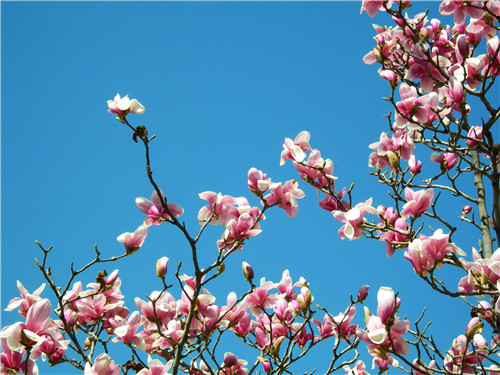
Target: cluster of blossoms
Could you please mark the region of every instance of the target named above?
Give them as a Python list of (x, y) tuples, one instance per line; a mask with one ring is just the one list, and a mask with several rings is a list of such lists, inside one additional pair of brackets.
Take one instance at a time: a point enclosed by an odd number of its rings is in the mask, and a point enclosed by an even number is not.
[(30, 294), (19, 281), (17, 287), (23, 298), (16, 298), (10, 301), (6, 310), (11, 311), (17, 308), (20, 316), (25, 320), (3, 328), (0, 334), (2, 352), (0, 356), (0, 370), (2, 374), (8, 372), (23, 372), (28, 371), (35, 374), (39, 371), (35, 362), (40, 356), (44, 360), (49, 359), (50, 364), (56, 364), (60, 362), (70, 341), (64, 338), (63, 323), (59, 320), (52, 320), (50, 316), (52, 312), (51, 302), (47, 299), (40, 298), (40, 293), (44, 290), (44, 284), (34, 292)]
[[(493, 78), (499, 74), (499, 41), (492, 19), (500, 15), (498, 1), (474, 1), (462, 2), (451, 0), (443, 1), (440, 7), (441, 14), (446, 15), (455, 14), (455, 26), (444, 25), (437, 19), (427, 20), (427, 13), (421, 13), (412, 18), (404, 17), (390, 9), (395, 4), (405, 7), (402, 2), (368, 0), (363, 2), (362, 11), (366, 10), (372, 17), (378, 10), (390, 12), (397, 26), (393, 27), (374, 26), (377, 34), (374, 38), (378, 45), (363, 58), (366, 64), (381, 63), (379, 74), (394, 88), (399, 84), (400, 101), (395, 102), (396, 113), (392, 130), (396, 133), (390, 138), (383, 132), (380, 141), (369, 146), (376, 151), (370, 157), (370, 165), (382, 168), (388, 165), (392, 169), (399, 165), (399, 160), (410, 160), (413, 154), (413, 141), (419, 141), (423, 128), (434, 128), (436, 121), (448, 123), (453, 120), (454, 111), (462, 115), (470, 112), (470, 108), (466, 102), (466, 93), (481, 89), (478, 85), (488, 78)], [(443, 171), (448, 171), (456, 165), (458, 156), (455, 152), (437, 152), (432, 155), (431, 161), (439, 162)], [(465, 142), (470, 148), (483, 139), (482, 126), (471, 126)], [(486, 47), (485, 53), (473, 56), (484, 39)], [(416, 167), (414, 159), (409, 165), (413, 173), (420, 173), (420, 167)], [(465, 15), (471, 16), (467, 24)]]
[[(230, 252), (240, 249), (244, 241), (251, 237), (258, 235), (261, 231), (259, 222), (265, 219), (264, 211), (256, 207), (252, 207), (245, 197), (234, 197), (209, 191), (199, 194), (200, 198), (207, 201), (208, 205), (201, 208), (198, 214), (198, 220), (201, 226), (207, 223), (214, 225), (222, 225), (225, 229), (221, 237), (216, 243), (220, 252)], [(298, 209), (297, 199), (303, 198), (305, 194), (298, 186), (297, 181), (293, 180), (275, 183), (264, 173), (252, 167), (248, 172), (248, 186), (252, 193), (261, 198), (261, 202), (265, 209), (275, 206), (284, 209), (288, 216), (292, 217), (296, 216)]]
[[(497, 249), (490, 258), (483, 258), (476, 249), (473, 249), (472, 255), (473, 261), (469, 262), (462, 258), (460, 260), (462, 265), (467, 272), (467, 276), (462, 277), (458, 285), (459, 292), (469, 293), (478, 292), (481, 296), (482, 292), (494, 290), (498, 291), (500, 287), (500, 249)], [(500, 313), (500, 302), (497, 301), (495, 307), (495, 312)]]
[[(279, 355), (281, 344), (285, 339), (303, 348), (308, 342), (315, 342), (334, 336), (341, 340), (354, 338), (357, 327), (351, 323), (356, 311), (353, 304), (344, 313), (334, 317), (326, 314), (322, 323), (314, 318), (313, 323), (318, 326), (319, 335), (309, 331), (310, 310), (313, 299), (305, 278), (293, 283), (287, 269), (283, 273), (281, 281), (277, 283), (261, 278), (259, 287), (255, 287), (242, 298), (238, 298), (234, 292), (229, 293), (225, 306), (217, 306), (215, 297), (203, 287), (195, 300), (196, 278), (184, 275), (179, 278), (183, 282), (181, 299), (177, 299), (165, 289), (149, 293), (148, 302), (136, 297), (135, 303), (138, 310), (131, 312), (124, 305), (120, 289), (121, 281), (116, 270), (98, 282), (89, 284), (84, 291), (81, 282), (76, 282), (63, 298), (63, 317), (73, 333), (104, 330), (114, 342), (119, 342), (149, 354), (148, 368), (140, 370), (141, 375), (160, 373), (166, 374), (172, 365), (170, 360), (166, 364), (150, 357), (156, 355), (170, 359), (185, 331), (193, 338), (199, 335), (210, 336), (216, 332), (231, 331), (237, 336), (245, 339), (262, 352), (262, 368), (268, 373), (272, 368), (272, 363)], [(16, 298), (9, 303), (9, 311), (19, 307), (19, 313), (26, 317), (26, 321), (5, 327), (0, 334), (2, 342), (2, 369), (25, 371), (26, 352), (30, 349), (28, 367), (36, 368), (34, 361), (40, 356), (47, 356), (53, 364), (63, 357), (69, 341), (64, 339), (61, 333), (62, 322), (52, 321), (49, 317), (52, 309), (49, 300), (39, 297), (43, 286), (30, 295), (19, 283), (22, 298)], [(106, 352), (97, 356), (92, 363), (86, 362), (84, 373), (88, 375), (119, 374), (120, 368)], [(247, 361), (239, 359), (232, 353), (226, 353), (218, 374), (247, 374)], [(192, 374), (212, 374), (204, 361), (198, 362), (192, 361), (191, 366)], [(157, 272), (160, 277), (165, 277), (168, 260), (165, 256), (157, 262)], [(245, 277), (251, 282), (253, 277), (253, 270), (248, 264), (243, 263)], [(366, 298), (368, 286), (360, 289), (359, 300)], [(187, 328), (188, 318), (193, 302), (195, 315)], [(87, 339), (85, 343), (87, 349), (96, 346), (96, 341)]]
[[(372, 227), (376, 229), (380, 240), (385, 242), (387, 256), (391, 257), (398, 248), (410, 248), (405, 254), (405, 258), (412, 262), (416, 272), (425, 276), (429, 271), (442, 265), (442, 261), (448, 253), (465, 254), (449, 241), (449, 235), (444, 235), (441, 229), (437, 230), (433, 236), (427, 237), (414, 238), (412, 227), (407, 221), (410, 217), (413, 221), (422, 216), (431, 206), (435, 191), (431, 188), (415, 191), (408, 187), (404, 190), (405, 203), (399, 211), (393, 207), (378, 206), (377, 208), (373, 207), (371, 198), (352, 207), (345, 201), (340, 200), (345, 194), (345, 188), (341, 193), (337, 193), (333, 186), (335, 177), (331, 176), (332, 170), (312, 165), (305, 161), (306, 151), (311, 150), (309, 144), (310, 134), (302, 131), (293, 142), (286, 138), (282, 155), (282, 161), (288, 159), (294, 160), (294, 165), (303, 179), (314, 187), (324, 192), (327, 198), (319, 203), (322, 208), (330, 210), (334, 218), (344, 224), (338, 231), (340, 238), (352, 240), (360, 238), (363, 234), (363, 230), (371, 225), (365, 215), (377, 215), (381, 223)], [(327, 181), (331, 184), (331, 189), (327, 190), (319, 181)], [(384, 132), (380, 144), (391, 142)], [(332, 166), (332, 161), (328, 159), (319, 165)], [(329, 206), (323, 203), (327, 200), (333, 204)], [(319, 155), (319, 151), (315, 150), (310, 153)], [(413, 146), (406, 148), (412, 151)], [(312, 179), (313, 172), (316, 173)]]

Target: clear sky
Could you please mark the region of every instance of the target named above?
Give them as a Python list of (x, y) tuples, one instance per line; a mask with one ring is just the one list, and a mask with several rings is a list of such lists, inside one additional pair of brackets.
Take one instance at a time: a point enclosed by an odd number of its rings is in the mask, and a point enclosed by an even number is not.
[[(379, 78), (375, 67), (363, 64), (362, 57), (374, 47), (372, 23), (387, 24), (390, 18), (359, 15), (359, 2), (3, 2), (2, 6), (2, 126), (1, 309), (17, 294), (16, 279), (31, 291), (44, 282), (32, 259), (42, 256), (34, 241), (54, 247), (50, 260), (56, 280), (66, 283), (70, 260), (81, 266), (93, 258), (93, 247), (96, 243), (104, 256), (122, 255), (124, 246), (115, 240), (120, 233), (135, 230), (144, 218), (134, 203), (136, 196), (149, 198), (153, 190), (146, 177), (143, 146), (133, 143), (130, 132), (107, 112), (106, 102), (118, 93), (138, 99), (146, 108), (144, 115), (128, 116), (133, 125), (145, 125), (157, 138), (151, 143), (153, 174), (170, 201), (184, 206), (186, 227), (194, 233), (198, 229), (197, 212), (204, 204), (197, 194), (207, 190), (246, 197), (256, 206), (258, 202), (247, 189), (247, 171), (252, 166), (264, 171), (276, 182), (298, 177), (291, 165), (278, 166), (284, 137), (294, 138), (301, 130), (311, 131), (311, 145), (333, 160), (339, 187), (355, 183), (354, 202), (374, 197), (374, 205), (390, 203), (383, 187), (368, 172), (369, 144), (378, 140), (381, 132), (388, 130), (385, 115), (390, 108), (381, 98), (391, 93), (386, 81)], [(289, 269), (294, 281), (303, 276), (309, 281), (315, 301), (335, 314), (345, 309), (351, 295), (364, 283), (372, 286), (367, 305), (375, 311), (377, 289), (387, 285), (399, 292), (403, 303), (399, 313), (414, 321), (427, 304), (437, 340), (448, 348), (453, 338), (462, 333), (470, 317), (458, 313), (461, 303), (442, 297), (436, 298), (428, 286), (416, 276), (400, 250), (388, 260), (384, 244), (361, 239), (350, 243), (337, 238), (338, 223), (315, 203), (319, 198), (313, 190), (299, 181), (307, 196), (299, 202), (299, 215), (291, 220), (279, 209), (272, 210), (262, 224), (263, 232), (227, 262), (225, 275), (209, 289), (222, 305), (231, 289), (241, 294), (246, 287), (241, 275), (241, 261), (251, 263), (257, 276), (278, 282), (284, 269)], [(183, 272), (190, 273), (188, 245), (174, 228), (166, 225), (152, 228), (141, 251), (106, 269), (119, 268), (127, 307), (134, 310), (133, 298), (161, 288), (153, 270), (157, 258), (169, 256), (171, 275), (178, 262), (183, 259)], [(205, 265), (216, 256), (221, 227), (210, 227), (199, 251)], [(456, 236), (455, 242), (469, 254), (475, 240)], [(321, 356), (330, 354), (326, 344), (323, 351), (315, 351), (312, 361), (321, 373)], [(1, 312), (2, 327), (18, 320), (18, 314)], [(83, 274), (82, 283), (92, 282), (101, 266)], [(450, 217), (460, 216), (460, 203), (450, 207)], [(430, 5), (435, 16), (438, 2), (418, 3), (419, 8)], [(47, 369), (50, 373), (69, 373), (71, 369)], [(363, 315), (360, 310), (355, 323), (362, 324)], [(42, 296), (51, 298), (49, 289)], [(369, 365), (372, 358), (363, 355)]]

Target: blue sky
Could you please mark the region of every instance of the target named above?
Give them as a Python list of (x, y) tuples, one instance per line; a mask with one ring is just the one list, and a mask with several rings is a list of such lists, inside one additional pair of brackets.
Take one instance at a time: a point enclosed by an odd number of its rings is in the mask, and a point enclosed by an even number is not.
[[(128, 118), (135, 125), (144, 125), (157, 137), (151, 144), (153, 175), (171, 202), (184, 206), (186, 227), (193, 232), (198, 229), (197, 212), (204, 204), (197, 194), (207, 190), (246, 197), (257, 206), (246, 185), (248, 168), (256, 167), (278, 182), (298, 177), (290, 164), (278, 167), (284, 137), (294, 138), (301, 129), (311, 131), (311, 145), (333, 160), (339, 187), (355, 183), (354, 201), (363, 201), (373, 196), (375, 205), (390, 204), (384, 187), (368, 174), (369, 144), (378, 140), (380, 132), (388, 130), (385, 115), (390, 109), (381, 97), (390, 93), (388, 84), (377, 76), (376, 67), (363, 64), (362, 57), (374, 47), (372, 23), (387, 24), (390, 18), (359, 15), (359, 2), (2, 2), (2, 176), (1, 308), (17, 295), (16, 282), (19, 278), (30, 292), (44, 282), (32, 259), (42, 255), (33, 240), (54, 248), (50, 261), (56, 280), (66, 283), (70, 260), (81, 266), (92, 259), (95, 243), (105, 256), (120, 255), (124, 248), (115, 240), (120, 233), (134, 230), (144, 218), (134, 203), (135, 197), (150, 197), (152, 190), (145, 175), (144, 148), (132, 141), (130, 132), (107, 112), (106, 102), (118, 92), (139, 100), (146, 108), (145, 114)], [(241, 261), (251, 263), (257, 276), (278, 282), (284, 269), (289, 269), (294, 281), (303, 276), (309, 281), (316, 303), (328, 307), (333, 314), (343, 311), (361, 284), (371, 284), (370, 309), (376, 310), (376, 292), (380, 286), (392, 286), (404, 302), (399, 312), (414, 320), (428, 304), (428, 319), (434, 322), (437, 340), (447, 347), (469, 322), (467, 314), (450, 314), (442, 307), (444, 303), (456, 312), (462, 307), (457, 301), (434, 296), (429, 287), (416, 277), (401, 251), (388, 260), (383, 243), (365, 240), (342, 242), (336, 234), (340, 224), (316, 205), (316, 192), (301, 184), (307, 196), (299, 202), (299, 215), (291, 220), (280, 210), (272, 210), (262, 224), (263, 233), (249, 241), (243, 252), (235, 254), (227, 263), (225, 275), (209, 289), (222, 305), (231, 289), (241, 293), (246, 286), (241, 277)], [(161, 287), (154, 275), (154, 264), (161, 255), (170, 257), (170, 270), (182, 259), (184, 272), (190, 273), (187, 245), (173, 227), (163, 226), (152, 228), (143, 248), (136, 254), (117, 263), (128, 308), (134, 309), (133, 298)], [(221, 227), (210, 227), (199, 250), (204, 264), (215, 258)], [(1, 312), (1, 326), (17, 322), (18, 314)], [(456, 237), (455, 242), (470, 254), (473, 239)], [(99, 267), (81, 277), (84, 285), (94, 279)], [(450, 217), (458, 216), (460, 203), (450, 207)], [(418, 7), (431, 6), (435, 15), (438, 3), (418, 3)], [(53, 368), (51, 374), (72, 370)], [(362, 312), (356, 322), (362, 324)], [(42, 296), (51, 297), (48, 289)]]

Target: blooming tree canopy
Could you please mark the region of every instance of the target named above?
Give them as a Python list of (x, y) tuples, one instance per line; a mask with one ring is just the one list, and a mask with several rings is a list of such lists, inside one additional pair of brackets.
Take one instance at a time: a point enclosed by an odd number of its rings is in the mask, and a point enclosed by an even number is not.
[[(68, 280), (58, 283), (50, 267), (52, 248), (36, 242), (43, 255), (35, 262), (46, 283), (30, 293), (18, 280), (18, 294), (4, 309), (19, 314), (19, 321), (1, 328), (0, 374), (38, 374), (38, 361), (46, 361), (53, 366), (65, 363), (86, 374), (213, 374), (292, 373), (317, 344), (331, 348), (324, 364), (325, 373), (367, 374), (370, 368), (360, 358), (360, 351), (371, 356), (373, 373), (393, 371), (415, 374), (500, 373), (499, 349), (500, 321), (500, 153), (498, 123), (500, 111), (495, 100), (498, 93), (500, 1), (444, 1), (438, 6), (442, 16), (450, 16), (450, 26), (428, 16), (427, 12), (410, 15), (411, 1), (364, 0), (360, 9), (372, 16), (381, 11), (388, 14), (394, 26), (375, 26), (374, 48), (363, 59), (365, 63), (379, 66), (378, 75), (388, 83), (388, 98), (383, 98), (393, 106), (384, 131), (367, 148), (367, 160), (375, 180), (389, 188), (389, 206), (334, 174), (334, 161), (314, 147), (315, 135), (305, 130), (285, 137), (282, 149), (277, 144), (276, 155), (284, 169), (295, 170), (288, 180), (280, 181), (255, 165), (247, 171), (248, 196), (235, 196), (212, 190), (200, 192), (196, 226), (185, 224), (182, 202), (171, 202), (168, 190), (159, 185), (153, 174), (155, 159), (150, 155), (155, 144), (154, 125), (135, 125), (136, 116), (146, 112), (140, 101), (119, 94), (107, 102), (108, 110), (131, 135), (133, 141), (144, 148), (147, 179), (151, 189), (137, 199), (137, 230), (120, 234), (116, 240), (123, 245), (123, 254), (104, 259), (96, 245), (92, 260), (79, 268), (70, 263)], [(307, 277), (294, 276), (284, 266), (280, 280), (268, 280), (247, 262), (241, 264), (241, 282), (247, 289), (240, 296), (229, 287), (225, 298), (217, 298), (210, 290), (216, 279), (223, 279), (227, 263), (255, 237), (262, 235), (271, 212), (282, 210), (291, 219), (300, 214), (299, 206), (306, 204), (308, 191), (321, 195), (318, 204), (338, 226), (338, 237), (352, 241), (365, 237), (385, 247), (387, 257), (399, 257), (411, 263), (416, 279), (426, 283), (430, 292), (441, 294), (443, 300), (460, 299), (472, 316), (465, 327), (456, 327), (455, 340), (443, 348), (434, 339), (424, 313), (414, 322), (406, 318), (405, 301), (398, 296), (397, 286), (385, 286), (370, 292), (369, 285), (359, 285), (359, 290), (344, 301), (316, 301)], [(148, 258), (141, 250), (149, 236), (157, 236), (165, 226), (175, 230), (186, 242), (185, 264), (170, 265), (168, 252), (152, 262), (159, 283), (145, 290), (146, 297), (135, 297), (133, 306), (126, 303), (121, 290), (120, 260), (126, 257)], [(466, 230), (479, 240), (478, 248), (465, 249), (453, 239), (458, 230)], [(459, 225), (449, 218), (444, 201), (460, 202)], [(249, 348), (243, 355), (223, 344), (228, 336)], [(117, 345), (127, 350), (128, 360), (120, 361), (112, 351)], [(218, 231), (210, 249), (201, 241), (213, 233), (209, 228)], [(83, 286), (82, 275), (93, 272), (96, 281)], [(455, 279), (443, 278), (441, 269), (454, 270)], [(99, 267), (111, 262), (117, 268), (109, 273)], [(311, 364), (311, 375), (319, 364)]]

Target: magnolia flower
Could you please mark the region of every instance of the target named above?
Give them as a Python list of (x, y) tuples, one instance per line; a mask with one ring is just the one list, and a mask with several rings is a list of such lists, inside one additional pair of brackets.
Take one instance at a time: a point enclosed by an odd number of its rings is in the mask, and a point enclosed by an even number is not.
[(116, 365), (113, 359), (107, 354), (103, 353), (96, 358), (93, 365), (87, 362), (84, 371), (84, 375), (118, 375), (120, 372), (120, 366)]
[(151, 197), (151, 201), (145, 198), (141, 197), (136, 198), (135, 202), (138, 208), (148, 216), (144, 220), (144, 225), (148, 227), (152, 225), (159, 225), (164, 222), (171, 219), (171, 215), (178, 217), (183, 215), (184, 211), (182, 207), (176, 204), (172, 203), (167, 203), (168, 212), (164, 207), (165, 197), (162, 191), (160, 189), (161, 196), (154, 190)]
[(136, 99), (129, 99), (127, 94), (125, 97), (121, 98), (118, 93), (113, 100), (107, 100), (108, 108), (108, 113), (114, 113), (120, 116), (125, 116), (129, 113), (140, 114), (144, 113), (145, 109)]
[(141, 225), (136, 229), (134, 233), (126, 232), (117, 237), (117, 242), (124, 243), (127, 254), (131, 254), (135, 252), (142, 246), (145, 239), (148, 233), (148, 227), (145, 225)]

